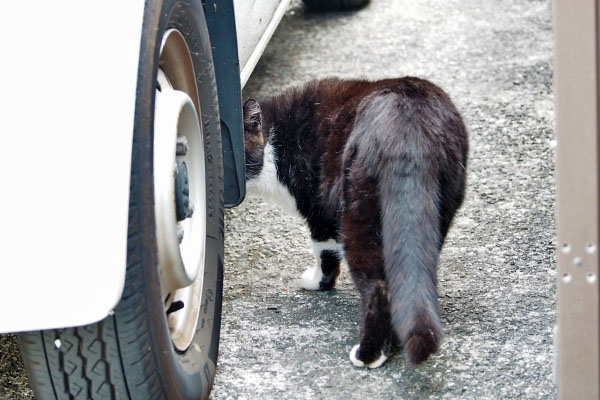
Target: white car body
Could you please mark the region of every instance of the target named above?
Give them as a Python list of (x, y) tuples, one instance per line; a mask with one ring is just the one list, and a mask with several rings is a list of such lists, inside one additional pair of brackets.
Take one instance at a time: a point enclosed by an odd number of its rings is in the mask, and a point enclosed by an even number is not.
[[(130, 168), (138, 64), (144, 0), (89, 2), (65, 0), (56, 2), (11, 2), (0, 6), (0, 13), (5, 16), (0, 31), (4, 43), (0, 73), (4, 77), (0, 95), (0, 184), (4, 188), (0, 208), (0, 227), (3, 259), (0, 269), (0, 332), (12, 332), (82, 325), (98, 321), (110, 313), (121, 298), (125, 278)], [(235, 1), (242, 86), (247, 80), (287, 7), (288, 0)]]

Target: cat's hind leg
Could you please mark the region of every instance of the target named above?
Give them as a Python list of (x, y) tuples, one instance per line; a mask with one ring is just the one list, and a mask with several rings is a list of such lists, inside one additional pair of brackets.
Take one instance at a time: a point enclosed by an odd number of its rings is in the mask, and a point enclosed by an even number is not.
[(360, 334), (360, 342), (350, 351), (350, 359), (355, 366), (374, 368), (381, 366), (387, 359), (390, 354), (393, 334), (393, 329), (391, 323), (391, 312), (387, 285), (385, 275), (384, 262), (381, 243), (381, 233), (379, 211), (379, 205), (375, 182), (361, 174), (360, 168), (355, 168), (346, 195), (346, 205), (342, 225), (342, 235), (344, 242), (344, 250), (349, 269), (361, 297)]
[(301, 282), (303, 288), (307, 290), (330, 290), (335, 286), (336, 280), (340, 273), (340, 263), (342, 256), (340, 249), (341, 247), (335, 240), (331, 239), (326, 241), (317, 241), (313, 240), (312, 244), (313, 250), (316, 260), (315, 266), (304, 271)]
[(350, 353), (350, 359), (354, 366), (360, 367), (377, 368), (384, 364), (390, 354), (392, 337), (391, 333), (391, 329), (390, 309), (389, 305), (386, 284), (382, 279), (366, 290), (361, 290), (362, 308), (361, 316), (362, 315), (360, 343), (354, 346)]

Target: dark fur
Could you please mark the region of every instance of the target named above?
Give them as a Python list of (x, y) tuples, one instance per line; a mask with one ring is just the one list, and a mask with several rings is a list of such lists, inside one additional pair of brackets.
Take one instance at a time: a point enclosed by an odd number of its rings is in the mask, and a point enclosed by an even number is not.
[[(407, 77), (373, 82), (330, 79), (314, 82), (259, 103), (251, 99), (244, 104), (246, 135), (247, 179), (254, 179), (261, 171), (264, 144), (271, 142), (277, 156), (277, 176), (296, 200), (299, 212), (307, 220), (313, 240), (324, 241), (332, 238), (342, 243), (352, 276), (361, 296), (361, 333), (358, 359), (367, 364), (377, 359), (381, 353), (389, 354), (393, 327), (412, 363), (420, 363), (437, 350), (442, 336), (436, 272), (439, 254), (453, 217), (464, 197), (468, 144), (467, 132), (459, 114), (449, 98), (440, 88), (422, 79)], [(324, 251), (321, 255), (324, 276), (320, 284), (321, 291), (332, 288), (339, 273), (339, 254)]]

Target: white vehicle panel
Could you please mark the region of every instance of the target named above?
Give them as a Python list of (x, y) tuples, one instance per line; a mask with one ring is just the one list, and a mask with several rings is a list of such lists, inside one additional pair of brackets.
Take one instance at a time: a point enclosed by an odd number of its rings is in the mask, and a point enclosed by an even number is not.
[(0, 205), (0, 225), (2, 262), (0, 268), (0, 332), (21, 331), (79, 325), (94, 322), (106, 316), (118, 302), (124, 285), (131, 150), (140, 42), (144, 0), (86, 2), (71, 0), (57, 2), (39, 1), (27, 2), (15, 1), (0, 5), (0, 13), (4, 16), (0, 29), (3, 42), (0, 70), (3, 80), (0, 91), (0, 184), (3, 189)]
[(289, 4), (289, 0), (239, 0), (234, 2), (238, 47), (238, 55), (240, 63), (241, 77), (242, 88), (244, 86), (257, 63), (271, 37), (275, 31)]

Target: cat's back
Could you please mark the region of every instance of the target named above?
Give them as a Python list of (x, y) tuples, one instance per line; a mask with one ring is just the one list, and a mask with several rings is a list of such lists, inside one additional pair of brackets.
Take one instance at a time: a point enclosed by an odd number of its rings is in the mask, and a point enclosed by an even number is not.
[(443, 91), (428, 81), (419, 78), (407, 77), (371, 81), (358, 79), (348, 80), (331, 77), (323, 79), (311, 81), (301, 86), (290, 89), (283, 93), (265, 100), (265, 108), (273, 113), (272, 118), (277, 121), (286, 121), (310, 125), (314, 128), (323, 128), (327, 130), (334, 126), (345, 128), (354, 121), (357, 113), (366, 104), (380, 97), (393, 92), (402, 97), (413, 101), (427, 99), (444, 95)]
[(449, 97), (441, 88), (427, 80), (413, 77), (403, 77), (376, 81), (358, 80), (342, 80), (335, 77), (309, 83), (294, 94), (297, 101), (296, 109), (305, 109), (306, 118), (311, 120), (311, 124), (325, 147), (332, 151), (338, 151), (343, 147), (359, 118), (363, 119), (361, 123), (370, 123), (387, 113), (405, 119), (417, 119), (423, 121), (438, 119), (443, 120), (442, 125), (449, 121), (463, 122)]
[[(266, 108), (270, 111), (272, 120), (277, 121), (278, 138), (286, 148), (294, 148), (298, 155), (314, 163), (320, 161), (324, 174), (336, 174), (341, 163), (341, 155), (358, 123), (363, 125), (361, 136), (368, 132), (363, 140), (388, 142), (390, 140), (399, 145), (408, 130), (397, 129), (401, 125), (412, 125), (419, 134), (432, 140), (432, 144), (441, 151), (451, 149), (465, 153), (468, 146), (466, 129), (458, 112), (447, 94), (440, 88), (428, 80), (409, 76), (405, 77), (371, 81), (365, 80), (347, 80), (336, 78), (329, 78), (313, 81), (269, 99)], [(429, 130), (437, 127), (445, 127), (441, 130)]]
[(400, 159), (413, 153), (426, 152), (436, 159), (465, 164), (468, 150), (468, 134), (461, 117), (448, 95), (438, 86), (424, 79), (413, 77), (402, 77), (375, 81), (329, 79), (314, 83), (310, 88), (321, 101), (319, 116), (318, 140), (320, 141), (323, 188), (330, 187), (336, 179), (342, 176), (347, 157), (352, 157), (353, 148), (360, 148), (375, 155), (372, 159), (375, 164), (383, 157), (393, 160)]

